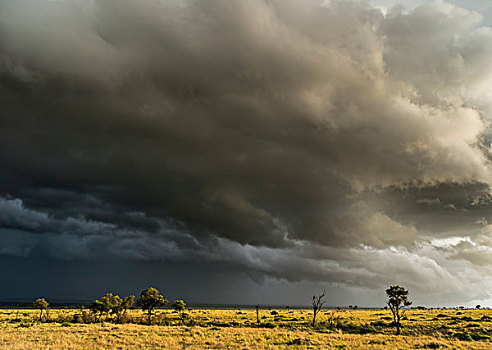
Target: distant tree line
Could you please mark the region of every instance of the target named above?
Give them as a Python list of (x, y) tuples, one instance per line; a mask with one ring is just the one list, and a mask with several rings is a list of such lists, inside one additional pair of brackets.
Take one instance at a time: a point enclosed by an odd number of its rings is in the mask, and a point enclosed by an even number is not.
[[(132, 295), (122, 298), (118, 295), (114, 295), (111, 293), (106, 293), (100, 298), (92, 302), (89, 306), (88, 311), (82, 306), (81, 313), (75, 315), (73, 321), (82, 323), (103, 322), (110, 322), (119, 323), (128, 322), (127, 315), (127, 310), (135, 306), (141, 309), (145, 314), (147, 324), (152, 324), (152, 318), (157, 308), (167, 305), (169, 301), (155, 288), (151, 287), (144, 290), (140, 293), (140, 298), (135, 301), (135, 296)], [(172, 305), (179, 318), (184, 325), (190, 316), (186, 313), (186, 303), (182, 300), (175, 300)], [(39, 298), (33, 303), (33, 307), (40, 310), (39, 321), (43, 321), (43, 311), (45, 316), (44, 320), (49, 321), (48, 305), (50, 304), (43, 298)]]
[[(73, 321), (82, 323), (103, 322), (125, 323), (134, 321), (128, 316), (127, 311), (135, 306), (141, 309), (144, 313), (145, 317), (145, 321), (148, 325), (152, 325), (152, 319), (157, 308), (167, 305), (169, 301), (155, 288), (151, 287), (142, 291), (139, 298), (135, 301), (135, 296), (132, 295), (122, 298), (118, 295), (107, 293), (90, 304), (88, 310), (82, 308), (80, 314), (76, 314)], [(387, 305), (392, 314), (393, 322), (397, 335), (401, 333), (401, 321), (404, 317), (407, 307), (413, 303), (408, 300), (408, 290), (398, 285), (394, 285), (385, 290), (388, 298)], [(313, 311), (311, 325), (313, 328), (317, 328), (316, 319), (323, 307), (325, 294), (327, 293), (323, 292), (312, 297), (312, 309)], [(186, 311), (186, 303), (182, 300), (175, 300), (171, 306), (175, 311), (181, 323), (185, 325), (191, 320), (190, 316)], [(39, 321), (43, 321), (43, 314), (45, 320), (49, 320), (49, 303), (43, 298), (39, 298), (33, 304), (34, 308), (40, 310), (39, 317)], [(335, 326), (339, 321), (339, 316), (336, 315), (340, 308), (338, 308), (329, 314), (328, 324)], [(256, 305), (256, 316), (257, 324), (260, 325), (260, 304)], [(357, 310), (357, 306), (350, 305), (348, 309)], [(481, 306), (477, 304), (476, 308), (479, 309)]]

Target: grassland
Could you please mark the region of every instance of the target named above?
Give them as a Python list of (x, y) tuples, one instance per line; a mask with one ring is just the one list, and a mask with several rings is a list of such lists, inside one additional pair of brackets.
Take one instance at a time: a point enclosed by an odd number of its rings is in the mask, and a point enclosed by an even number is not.
[(118, 324), (107, 322), (86, 324), (73, 322), (80, 319), (81, 310), (50, 309), (50, 322), (38, 322), (39, 311), (35, 310), (0, 309), (0, 348), (5, 349), (268, 349), (275, 348), (298, 349), (439, 349), (492, 349), (492, 310), (409, 310), (403, 324), (402, 336), (395, 336), (391, 324), (391, 312), (386, 310), (322, 310), (317, 327), (313, 329), (310, 325), (312, 311), (291, 309), (260, 310), (261, 324), (257, 326), (255, 310), (243, 309), (218, 310), (206, 309), (187, 310), (191, 318), (187, 325), (183, 325), (175, 313), (168, 309), (158, 310), (152, 326), (142, 324), (145, 319), (140, 310), (131, 310), (129, 319), (134, 323)]

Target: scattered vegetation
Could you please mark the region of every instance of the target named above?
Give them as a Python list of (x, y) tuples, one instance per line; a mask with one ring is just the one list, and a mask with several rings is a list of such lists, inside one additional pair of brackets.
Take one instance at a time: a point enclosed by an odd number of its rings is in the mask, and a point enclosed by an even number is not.
[[(341, 348), (416, 349), (469, 349), (491, 349), (492, 311), (483, 307), (471, 309), (433, 309), (411, 308), (401, 309), (406, 303), (408, 294), (392, 286), (395, 292), (391, 297), (400, 297), (400, 303), (388, 300), (388, 308), (376, 310), (365, 310), (352, 307), (323, 310), (323, 293), (315, 296), (312, 310), (290, 308), (276, 309), (272, 307), (261, 315), (259, 305), (251, 309), (234, 309), (224, 310), (188, 308), (183, 300), (175, 300), (170, 307), (165, 307), (167, 300), (154, 288), (143, 290), (135, 306), (133, 295), (123, 298), (108, 292), (90, 305), (88, 309), (53, 308), (37, 300), (33, 305), (35, 309), (0, 309), (0, 348), (16, 349), (25, 348), (77, 349), (96, 348), (187, 348), (196, 349), (219, 348), (238, 348), (257, 349), (278, 347), (283, 348), (318, 348), (337, 349)], [(399, 320), (405, 320), (405, 327), (400, 329), (400, 335), (394, 335), (396, 306), (399, 305)], [(51, 317), (44, 316), (50, 311)], [(313, 311), (316, 305), (316, 317)]]

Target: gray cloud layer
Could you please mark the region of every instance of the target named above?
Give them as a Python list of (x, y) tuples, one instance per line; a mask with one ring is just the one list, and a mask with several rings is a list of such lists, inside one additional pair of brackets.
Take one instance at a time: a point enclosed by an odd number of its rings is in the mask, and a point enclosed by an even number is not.
[(481, 15), (439, 1), (407, 12), (397, 7), (385, 13), (364, 3), (329, 1), (156, 1), (17, 1), (0, 1), (0, 193), (0, 254), (23, 256), (49, 256), (62, 259), (112, 259), (221, 262), (289, 281), (308, 280), (376, 288), (399, 280), (423, 295), (444, 292), (450, 300), (490, 298), (485, 290), (492, 282), (482, 275), (490, 270), (490, 213), (490, 138), (492, 29), (480, 26)]

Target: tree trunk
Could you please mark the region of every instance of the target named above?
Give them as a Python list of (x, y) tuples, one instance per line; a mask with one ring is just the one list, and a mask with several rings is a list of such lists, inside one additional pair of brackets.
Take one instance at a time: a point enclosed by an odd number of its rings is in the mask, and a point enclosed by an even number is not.
[(256, 307), (257, 325), (258, 324), (260, 324), (259, 311), (259, 306), (260, 308), (259, 303)]
[(393, 315), (393, 322), (397, 330), (396, 333), (396, 335), (399, 335), (400, 333), (399, 320), (399, 309), (395, 307), (388, 303), (388, 304)]
[(151, 325), (151, 319), (152, 313), (152, 309), (149, 309), (148, 312), (148, 324)]
[(41, 323), (42, 319), (42, 311), (44, 310), (40, 309), (40, 313), (39, 320)]
[(314, 329), (315, 325), (316, 319), (316, 314), (317, 314), (316, 310), (313, 310), (313, 317), (312, 326)]

